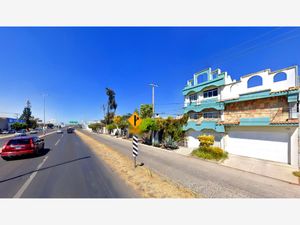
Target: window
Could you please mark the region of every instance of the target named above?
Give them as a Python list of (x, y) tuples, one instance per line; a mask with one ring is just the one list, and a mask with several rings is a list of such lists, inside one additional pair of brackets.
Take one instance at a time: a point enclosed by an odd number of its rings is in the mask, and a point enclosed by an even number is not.
[(207, 90), (209, 91), (204, 91), (203, 94), (204, 98), (207, 98), (214, 97), (218, 96), (218, 89), (216, 88), (217, 89)]
[(198, 113), (190, 113), (190, 119), (198, 119), (199, 118)]
[(255, 76), (254, 76), (249, 79), (248, 78), (247, 87), (250, 88), (258, 86), (261, 86), (263, 84), (262, 79), (262, 77), (257, 75)]
[(203, 118), (207, 119), (220, 118), (220, 116), (219, 112), (215, 111), (213, 112), (204, 112), (203, 114)]
[(278, 74), (274, 75), (273, 80), (273, 82), (278, 82), (282, 81), (287, 80), (287, 74), (283, 72), (279, 72), (281, 73), (276, 73)]
[(299, 103), (295, 102), (291, 102), (290, 104), (289, 102), (289, 118), (293, 119), (294, 118), (298, 118), (299, 108)]
[(197, 101), (197, 94), (191, 94), (193, 95), (189, 95), (189, 98), (190, 102), (195, 101)]

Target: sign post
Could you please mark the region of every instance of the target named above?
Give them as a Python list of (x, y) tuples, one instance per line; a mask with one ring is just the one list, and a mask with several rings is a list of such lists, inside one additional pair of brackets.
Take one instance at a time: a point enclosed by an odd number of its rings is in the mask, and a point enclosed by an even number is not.
[[(137, 157), (139, 152), (138, 151), (138, 137), (135, 135), (137, 134), (139, 130), (138, 128), (142, 121), (142, 120), (136, 112), (134, 112), (130, 118), (128, 120), (132, 127), (131, 132), (132, 134), (133, 132), (133, 158), (134, 168), (136, 168), (137, 167), (136, 160)], [(142, 162), (140, 165), (144, 165)]]

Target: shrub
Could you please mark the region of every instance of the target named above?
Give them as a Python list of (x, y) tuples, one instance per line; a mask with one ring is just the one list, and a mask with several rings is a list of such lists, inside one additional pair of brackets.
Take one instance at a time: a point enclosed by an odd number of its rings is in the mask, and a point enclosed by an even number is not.
[(177, 142), (175, 141), (170, 137), (166, 138), (166, 139), (163, 144), (164, 148), (169, 149), (173, 149), (171, 150), (176, 149), (177, 149), (179, 148)]
[(217, 160), (224, 159), (228, 157), (228, 153), (226, 152), (222, 149), (218, 147), (212, 146), (200, 146), (200, 147), (192, 152), (192, 155), (194, 155), (201, 158), (208, 159), (212, 159)]
[(300, 177), (300, 171), (294, 171), (293, 174), (295, 176)]
[(210, 146), (214, 144), (214, 136), (210, 135), (202, 135), (198, 137), (199, 143), (200, 141), (200, 146)]

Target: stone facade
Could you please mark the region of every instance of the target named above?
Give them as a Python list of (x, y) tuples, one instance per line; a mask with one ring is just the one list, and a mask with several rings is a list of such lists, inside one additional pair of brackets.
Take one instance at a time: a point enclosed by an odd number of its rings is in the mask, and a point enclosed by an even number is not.
[(245, 101), (230, 103), (225, 105), (224, 116), (224, 123), (238, 123), (241, 118), (249, 118), (266, 117), (270, 118), (271, 123), (278, 122), (286, 122), (289, 118), (289, 114), (287, 96), (279, 96), (275, 97), (271, 97), (267, 99), (260, 99)]

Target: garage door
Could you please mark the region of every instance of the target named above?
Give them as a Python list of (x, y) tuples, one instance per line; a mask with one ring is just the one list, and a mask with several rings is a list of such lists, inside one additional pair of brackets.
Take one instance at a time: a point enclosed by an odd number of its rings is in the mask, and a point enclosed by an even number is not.
[(200, 131), (196, 131), (190, 130), (189, 132), (188, 130), (187, 137), (187, 144), (189, 148), (198, 148), (200, 143), (198, 139), (198, 137), (201, 133)]
[(288, 152), (289, 134), (282, 132), (275, 132), (243, 131), (232, 131), (228, 133), (228, 137), (226, 145), (226, 151), (233, 154), (244, 156), (274, 161), (279, 162), (288, 163)]

